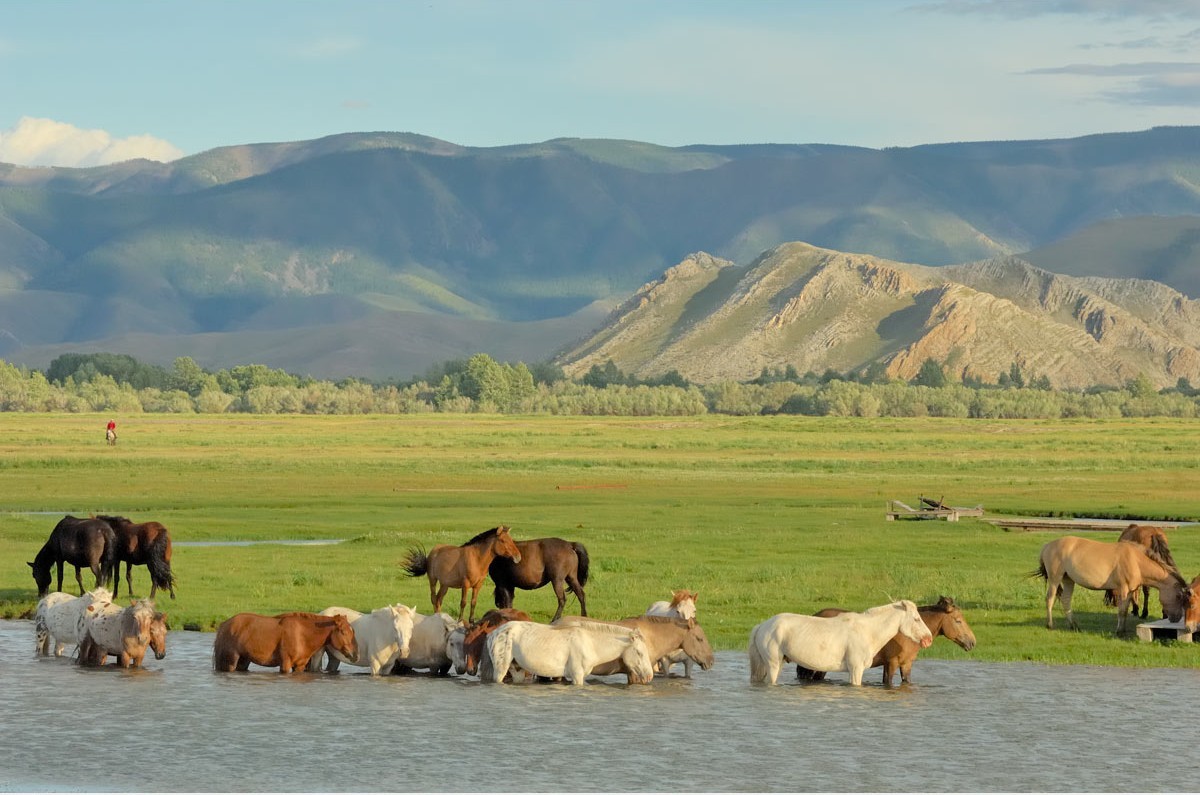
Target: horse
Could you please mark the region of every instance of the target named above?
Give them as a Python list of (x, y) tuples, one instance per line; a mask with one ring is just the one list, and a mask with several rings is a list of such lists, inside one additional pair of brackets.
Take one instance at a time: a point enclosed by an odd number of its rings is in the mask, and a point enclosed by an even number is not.
[(391, 672), (398, 675), (410, 674), (417, 669), (426, 669), (431, 673), (440, 676), (446, 675), (454, 663), (449, 650), (451, 634), (461, 624), (449, 614), (439, 612), (429, 615), (422, 615), (414, 611), (412, 635), (408, 654), (400, 656), (395, 662)]
[(459, 619), (463, 621), (469, 589), (470, 593), (470, 613), (468, 621), (473, 621), (478, 593), (493, 561), (496, 557), (509, 558), (519, 564), (523, 555), (511, 537), (508, 527), (498, 526), (477, 535), (460, 546), (436, 545), (427, 553), (420, 547), (412, 548), (402, 565), (410, 576), (428, 575), (431, 600), (435, 614), (440, 612), (443, 599), (449, 588), (460, 588), (461, 594)]
[(110, 427), (106, 429), (106, 441), (108, 445), (112, 446), (116, 445), (117, 441), (117, 435), (115, 429)]
[(1045, 544), (1041, 550), (1039, 567), (1028, 576), (1044, 578), (1047, 582), (1046, 603), (1046, 626), (1053, 630), (1052, 608), (1059, 592), (1067, 620), (1071, 629), (1078, 629), (1071, 608), (1071, 600), (1076, 583), (1090, 590), (1110, 591), (1118, 609), (1117, 634), (1125, 631), (1126, 616), (1131, 595), (1144, 584), (1157, 588), (1169, 621), (1186, 621), (1189, 632), (1194, 632), (1200, 623), (1200, 592), (1193, 591), (1177, 570), (1170, 568), (1152, 556), (1146, 548), (1134, 542), (1122, 541), (1112, 544), (1071, 536), (1064, 536)]
[(696, 620), (696, 602), (698, 598), (698, 592), (683, 590), (674, 590), (670, 601), (657, 601), (651, 604), (644, 613), (648, 616), (654, 616), (675, 617), (687, 620)]
[(523, 621), (511, 621), (488, 634), (487, 647), (493, 674), (487, 681), (502, 682), (514, 662), (530, 675), (553, 678), (564, 678), (576, 686), (583, 685), (589, 673), (600, 663), (620, 659), (628, 673), (629, 683), (646, 684), (653, 679), (653, 665), (645, 640), (638, 630), (596, 622), (585, 625), (555, 626)]
[(925, 648), (932, 644), (932, 634), (918, 612), (915, 604), (907, 599), (871, 608), (861, 613), (848, 612), (828, 618), (786, 613), (777, 614), (756, 625), (749, 634), (750, 682), (776, 684), (783, 662), (791, 661), (817, 671), (847, 671), (852, 685), (861, 686), (864, 672), (880, 649), (898, 632)]
[(81, 596), (85, 593), (81, 577), (81, 567), (88, 567), (93, 571), (96, 588), (107, 586), (115, 568), (116, 538), (113, 529), (105, 522), (92, 518), (81, 519), (68, 515), (57, 523), (46, 542), (29, 565), (38, 589), (39, 599), (47, 595), (51, 580), (51, 565), (57, 563), (57, 591), (62, 592), (64, 562), (75, 566), (75, 574)]
[(149, 598), (153, 599), (159, 588), (168, 590), (171, 598), (175, 600), (174, 579), (171, 567), (172, 544), (167, 528), (158, 522), (154, 521), (137, 524), (125, 517), (100, 515), (94, 517), (109, 524), (117, 537), (116, 560), (114, 567), (114, 594), (119, 595), (119, 564), (123, 561), (126, 565), (128, 596), (133, 597), (131, 571), (133, 565), (146, 565), (152, 581)]
[(49, 656), (53, 647), (54, 656), (63, 656), (67, 644), (78, 645), (84, 637), (87, 618), (111, 602), (112, 594), (104, 588), (98, 588), (79, 597), (61, 592), (53, 592), (42, 598), (36, 606), (34, 623), (37, 655)]
[(307, 667), (308, 671), (321, 671), (322, 656), (327, 658), (325, 673), (336, 673), (341, 662), (357, 666), (370, 668), (372, 676), (390, 673), (396, 660), (409, 655), (415, 612), (413, 608), (399, 604), (379, 608), (367, 614), (343, 607), (329, 607), (319, 613), (323, 616), (343, 615), (349, 620), (357, 642), (357, 656), (351, 660), (335, 650), (326, 654), (322, 649), (313, 655)]
[[(699, 664), (702, 670), (709, 670), (715, 662), (715, 653), (702, 628), (695, 621), (671, 617), (642, 615), (623, 619), (613, 622), (606, 622), (636, 630), (642, 634), (652, 659), (685, 661), (686, 676), (690, 677), (691, 662)], [(616, 660), (597, 665), (591, 672), (596, 675), (608, 675), (624, 671), (621, 661)], [(585, 624), (592, 619), (565, 617), (555, 624), (561, 626)]]
[(85, 622), (85, 630), (79, 648), (79, 664), (92, 667), (104, 665), (107, 656), (115, 656), (121, 668), (140, 667), (148, 648), (152, 649), (156, 659), (161, 660), (166, 656), (167, 623), (165, 614), (158, 611), (149, 599), (134, 601), (129, 607), (121, 608), (118, 604), (109, 603), (88, 616)]
[[(975, 635), (966, 621), (961, 610), (950, 597), (941, 596), (937, 604), (918, 607), (918, 612), (934, 638), (945, 636), (967, 651), (973, 649), (976, 643)], [(869, 668), (883, 667), (883, 685), (890, 687), (898, 669), (903, 683), (909, 684), (912, 665), (918, 655), (919, 646), (899, 632), (876, 654)], [(817, 681), (825, 679), (825, 672), (812, 670), (797, 665), (797, 679)], [(848, 611), (838, 608), (827, 608), (813, 614), (818, 617), (831, 617)]]
[[(1179, 571), (1169, 549), (1165, 532), (1160, 527), (1132, 524), (1119, 535), (1118, 541), (1131, 541), (1146, 547), (1151, 557), (1155, 557), (1166, 566)], [(1141, 589), (1143, 598), (1141, 607), (1140, 618), (1144, 619), (1148, 617), (1149, 594), (1150, 586), (1144, 583)], [(1138, 615), (1137, 592), (1130, 596), (1133, 613)], [(1106, 603), (1116, 604), (1117, 597), (1110, 590)]]
[(589, 563), (588, 553), (583, 544), (553, 537), (516, 542), (521, 556), (510, 559), (496, 557), (489, 566), (489, 573), (495, 585), (494, 597), (496, 608), (512, 608), (515, 589), (534, 590), (551, 583), (557, 600), (557, 609), (552, 621), (558, 620), (562, 615), (566, 601), (566, 588), (579, 599), (581, 615), (587, 615), (584, 587), (588, 581)]
[(251, 663), (266, 667), (279, 666), (281, 674), (305, 670), (311, 657), (325, 645), (349, 658), (357, 658), (357, 645), (353, 629), (345, 616), (338, 615), (330, 617), (304, 612), (293, 612), (274, 616), (240, 613), (224, 621), (219, 627), (214, 641), (213, 654), (214, 669), (219, 672), (246, 671)]
[(486, 639), (489, 634), (502, 625), (511, 621), (532, 621), (531, 616), (523, 611), (511, 608), (490, 610), (477, 622), (464, 630), (462, 641), (462, 673), (475, 676), (479, 671), (481, 660), (487, 659), (486, 650)]

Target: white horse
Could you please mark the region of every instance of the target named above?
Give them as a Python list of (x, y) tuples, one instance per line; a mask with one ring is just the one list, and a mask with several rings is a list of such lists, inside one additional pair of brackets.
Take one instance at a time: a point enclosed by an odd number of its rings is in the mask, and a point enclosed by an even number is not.
[(465, 640), (468, 628), (460, 624), (452, 630), (447, 639), (447, 654), (452, 662), (454, 670), (457, 675), (463, 675), (468, 673), (468, 665), (466, 659)]
[(326, 659), (325, 667), (326, 673), (336, 673), (341, 662), (360, 667), (370, 667), (372, 676), (390, 673), (396, 661), (409, 655), (416, 610), (401, 603), (378, 608), (367, 614), (344, 607), (330, 607), (320, 611), (322, 616), (342, 615), (349, 620), (357, 642), (358, 656), (352, 659), (328, 645), (314, 654), (307, 665), (307, 671), (321, 671), (322, 658)]
[(88, 616), (113, 601), (111, 592), (103, 588), (98, 588), (77, 597), (63, 592), (52, 592), (39, 601), (35, 614), (35, 640), (37, 653), (42, 656), (49, 656), (53, 646), (55, 656), (63, 656), (68, 644), (77, 646), (83, 639), (86, 627), (84, 622)]
[(911, 600), (900, 601), (871, 608), (861, 613), (850, 612), (827, 618), (789, 613), (777, 614), (755, 626), (749, 635), (750, 682), (776, 684), (783, 663), (792, 662), (815, 671), (847, 671), (852, 685), (861, 685), (864, 671), (869, 668), (876, 653), (899, 632), (925, 648), (932, 644), (932, 635)]
[(595, 665), (619, 659), (625, 664), (630, 683), (649, 683), (653, 677), (653, 664), (644, 639), (639, 631), (620, 626), (600, 623), (559, 626), (551, 626), (525, 621), (513, 621), (502, 625), (487, 636), (487, 647), (491, 665), (491, 674), (488, 680), (501, 682), (514, 662), (528, 674), (552, 678), (565, 678), (575, 685), (582, 685)]
[(428, 615), (419, 614), (414, 611), (412, 637), (409, 653), (397, 659), (392, 672), (406, 673), (414, 669), (428, 669), (432, 674), (445, 675), (454, 663), (449, 650), (452, 632), (460, 625), (457, 619), (445, 613), (439, 612)]
[[(646, 610), (644, 615), (674, 618), (679, 618), (690, 621), (696, 621), (696, 602), (698, 598), (698, 592), (683, 590), (674, 590), (670, 601), (658, 601), (651, 604)], [(669, 675), (671, 667), (678, 662), (683, 662), (686, 677), (691, 678), (692, 658), (680, 651), (677, 651), (656, 661), (656, 670), (663, 675)]]
[(79, 645), (79, 661), (81, 665), (97, 666), (105, 664), (107, 656), (115, 656), (122, 668), (140, 667), (148, 647), (154, 651), (155, 658), (161, 660), (166, 656), (167, 623), (165, 614), (157, 611), (153, 602), (148, 599), (141, 599), (124, 608), (114, 603), (105, 604), (94, 611), (86, 614), (84, 631)]

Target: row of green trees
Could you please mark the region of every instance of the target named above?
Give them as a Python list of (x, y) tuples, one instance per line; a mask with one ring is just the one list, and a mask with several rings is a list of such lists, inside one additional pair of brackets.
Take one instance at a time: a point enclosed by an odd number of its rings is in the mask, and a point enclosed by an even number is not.
[(727, 381), (703, 386), (688, 383), (676, 374), (648, 383), (627, 377), (610, 363), (577, 382), (566, 379), (556, 366), (500, 363), (485, 354), (442, 364), (410, 382), (372, 383), (351, 378), (337, 382), (301, 377), (260, 365), (246, 365), (210, 373), (187, 356), (176, 359), (171, 369), (139, 364), (130, 357), (107, 354), (75, 354), (55, 360), (45, 373), (0, 362), (0, 410), (133, 413), (382, 414), (433, 412), (644, 416), (716, 413), (740, 415), (773, 414), (879, 417), (936, 416), (971, 418), (1040, 418), (1149, 416), (1196, 417), (1200, 412), (1200, 396), (1183, 380), (1174, 388), (1159, 391), (1143, 376), (1121, 388), (1058, 392), (1042, 385), (997, 387), (942, 382), (936, 385), (895, 381), (872, 382), (811, 375), (794, 378), (757, 378), (748, 382)]

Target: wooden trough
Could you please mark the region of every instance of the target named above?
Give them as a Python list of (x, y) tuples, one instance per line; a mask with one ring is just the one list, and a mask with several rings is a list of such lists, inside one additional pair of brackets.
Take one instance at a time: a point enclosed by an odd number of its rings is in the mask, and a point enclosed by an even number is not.
[(912, 519), (958, 521), (961, 516), (982, 516), (984, 511), (982, 505), (973, 507), (947, 506), (940, 501), (936, 502), (922, 498), (922, 507), (918, 509), (912, 507), (898, 500), (889, 500), (887, 507), (886, 520), (891, 521), (899, 519)]
[[(1173, 622), (1163, 619), (1161, 620), (1137, 625), (1136, 632), (1140, 642), (1151, 642), (1157, 640), (1177, 640), (1185, 643), (1200, 642), (1200, 638), (1189, 632), (1183, 622)], [(1200, 636), (1200, 632), (1195, 634)]]

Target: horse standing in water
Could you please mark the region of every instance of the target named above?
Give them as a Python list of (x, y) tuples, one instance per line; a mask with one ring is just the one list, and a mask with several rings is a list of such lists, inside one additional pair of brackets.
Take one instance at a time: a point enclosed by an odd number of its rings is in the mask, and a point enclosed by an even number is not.
[(587, 615), (584, 587), (588, 580), (589, 560), (587, 550), (582, 544), (555, 537), (548, 537), (517, 542), (516, 546), (520, 554), (512, 560), (498, 557), (489, 565), (489, 573), (495, 584), (495, 605), (501, 609), (513, 607), (514, 589), (533, 590), (551, 583), (559, 605), (551, 621), (559, 620), (566, 604), (566, 587), (578, 598), (582, 617)]
[[(1160, 527), (1132, 524), (1120, 534), (1119, 541), (1129, 541), (1139, 544), (1147, 549), (1151, 557), (1155, 558), (1168, 567), (1179, 571), (1169, 549), (1165, 532)], [(1143, 598), (1139, 617), (1145, 620), (1148, 616), (1149, 594), (1150, 588), (1149, 584), (1143, 584), (1141, 589)], [(1136, 591), (1131, 597), (1131, 605), (1134, 616), (1139, 615)], [(1117, 604), (1117, 597), (1109, 590), (1106, 603)]]
[(121, 668), (140, 667), (148, 649), (152, 649), (156, 659), (161, 660), (166, 656), (167, 623), (165, 614), (158, 612), (150, 600), (142, 599), (125, 608), (110, 602), (86, 617), (84, 635), (79, 646), (79, 665), (92, 667), (103, 666), (108, 656), (115, 656)]
[(304, 670), (314, 654), (326, 646), (350, 658), (357, 658), (357, 642), (349, 620), (341, 615), (327, 617), (305, 612), (294, 612), (274, 616), (240, 613), (223, 622), (218, 629), (213, 648), (213, 668), (219, 672), (246, 671), (251, 663), (266, 667), (279, 666), (280, 672), (285, 674)]
[[(411, 549), (402, 566), (410, 576), (428, 575), (431, 602), (435, 613), (440, 612), (443, 600), (449, 588), (460, 588), (461, 594), (459, 620), (473, 622), (478, 593), (494, 559), (509, 558), (515, 563), (522, 561), (522, 553), (510, 535), (508, 527), (498, 526), (477, 535), (460, 546), (440, 544), (426, 552), (419, 547)], [(470, 591), (470, 619), (465, 619), (468, 591)]]
[(67, 514), (55, 527), (33, 562), (29, 562), (38, 591), (39, 598), (47, 595), (51, 580), (51, 566), (57, 563), (57, 590), (62, 591), (64, 562), (73, 565), (81, 596), (85, 593), (81, 577), (81, 567), (86, 566), (92, 570), (97, 588), (106, 586), (113, 574), (116, 563), (116, 535), (106, 522), (92, 518), (80, 519)]
[(155, 521), (137, 524), (125, 517), (101, 515), (94, 517), (105, 522), (115, 531), (117, 541), (113, 594), (119, 594), (119, 574), (121, 561), (126, 564), (128, 596), (133, 597), (131, 571), (133, 565), (146, 565), (152, 582), (149, 598), (153, 599), (159, 587), (169, 591), (171, 598), (175, 600), (174, 579), (171, 567), (172, 545), (167, 527)]

